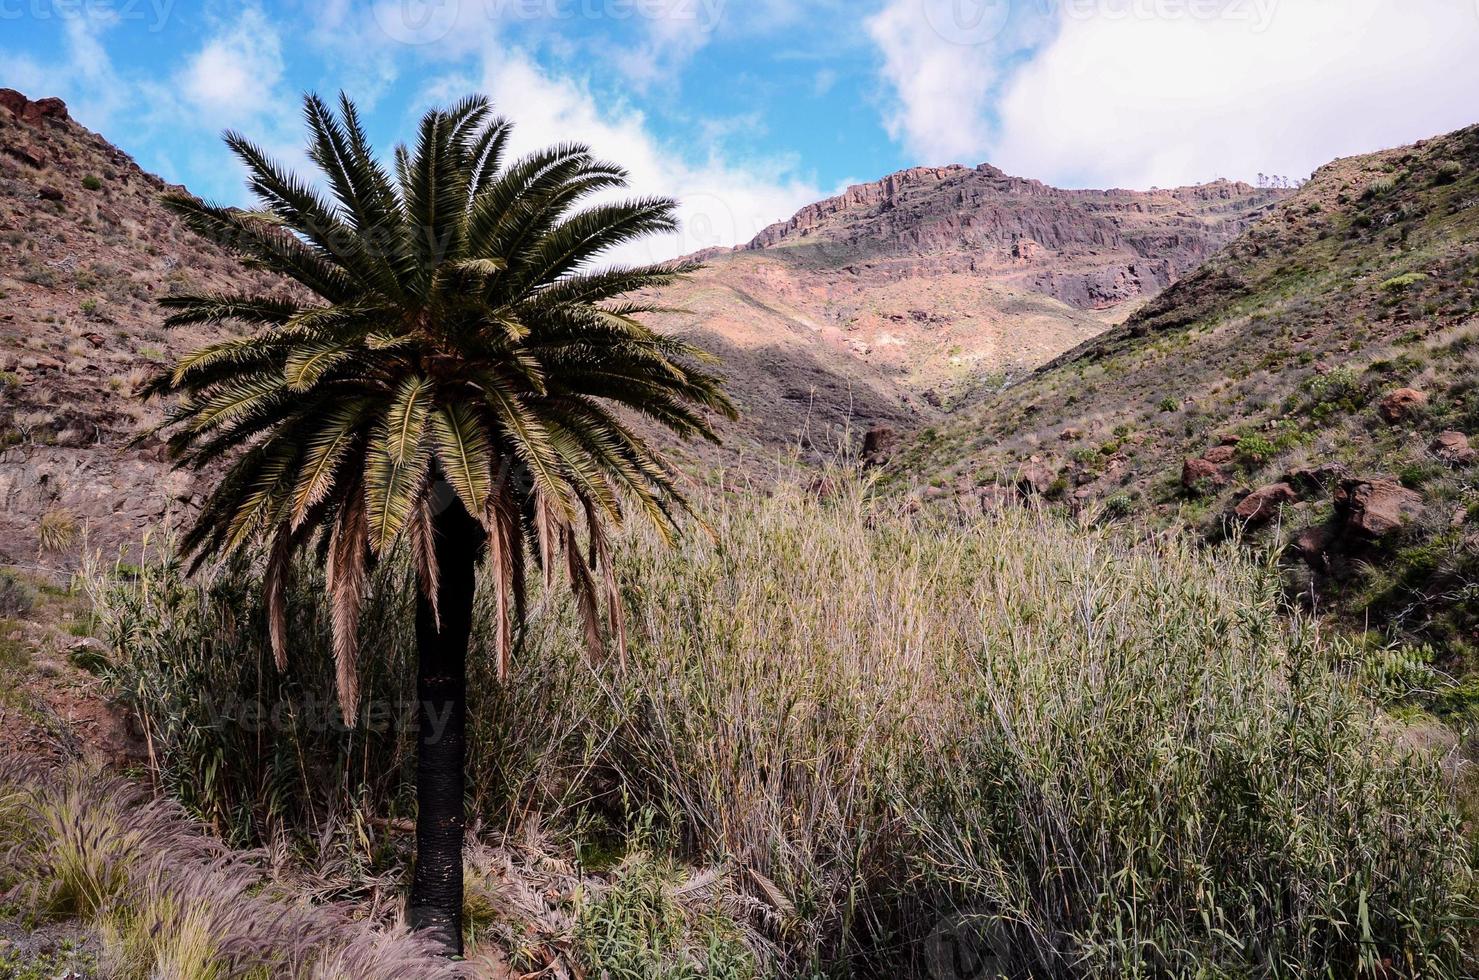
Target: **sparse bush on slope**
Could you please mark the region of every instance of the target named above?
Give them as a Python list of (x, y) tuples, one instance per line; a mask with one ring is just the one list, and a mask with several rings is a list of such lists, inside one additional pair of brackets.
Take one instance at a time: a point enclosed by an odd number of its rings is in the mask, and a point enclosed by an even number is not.
[[(938, 976), (939, 956), (989, 951), (1004, 970), (1039, 976), (1461, 976), (1474, 915), (1464, 841), (1435, 761), (1399, 751), (1384, 721), (1330, 665), (1348, 658), (1278, 609), (1274, 577), (1225, 549), (1202, 554), (1172, 537), (1132, 541), (1119, 529), (1079, 529), (1025, 510), (963, 524), (900, 513), (836, 473), (810, 490), (784, 482), (771, 494), (716, 494), (706, 509), (714, 535), (694, 534), (668, 552), (636, 532), (623, 542), (632, 639), (628, 665), (584, 663), (579, 620), (558, 595), (537, 596), (512, 680), (500, 689), (476, 669), (478, 697), (488, 700), (469, 752), (483, 818), (501, 823), (536, 810), (594, 847), (594, 828), (622, 828), (656, 820), (677, 859), (720, 867), (751, 901), (730, 911), (782, 951), (776, 969), (795, 976), (816, 969), (875, 976)], [(305, 771), (268, 767), (234, 726), (165, 719), (165, 713), (256, 684), (282, 698), (284, 682), (255, 672), (266, 653), (250, 590), (226, 586), (239, 571), (210, 585), (162, 587), (149, 577), (100, 590), (100, 608), (120, 651), (115, 676), (155, 733), (162, 772), (193, 780), (201, 751), (217, 760), (205, 801), (273, 798), (263, 775), (302, 785), (332, 771), (342, 797), (320, 805), (397, 812), (390, 776), (403, 733), (310, 740)], [(331, 672), (301, 669), (328, 654), (311, 582), (294, 599), (300, 678), (327, 686)], [(390, 607), (365, 636), (392, 657), (410, 650), (404, 614)], [(202, 623), (235, 623), (226, 658), (201, 658), (189, 639)]]

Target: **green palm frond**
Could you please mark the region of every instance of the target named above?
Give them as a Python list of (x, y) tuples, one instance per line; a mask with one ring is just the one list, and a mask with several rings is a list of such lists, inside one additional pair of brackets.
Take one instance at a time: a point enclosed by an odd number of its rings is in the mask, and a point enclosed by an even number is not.
[[(718, 439), (710, 420), (735, 413), (703, 350), (652, 330), (645, 318), (664, 310), (649, 293), (697, 270), (689, 261), (592, 268), (609, 249), (676, 228), (676, 204), (662, 197), (589, 204), (592, 196), (626, 186), (626, 171), (569, 142), (509, 161), (510, 126), (479, 96), (424, 115), (411, 146), (396, 146), (391, 167), (380, 164), (353, 103), (341, 94), (335, 105), (310, 95), (302, 104), (316, 180), (291, 172), (242, 135), (228, 134), (228, 144), (246, 166), (259, 206), (254, 213), (219, 207), (177, 193), (165, 201), (191, 228), (285, 281), (287, 287), (169, 298), (164, 303), (171, 326), (236, 324), (249, 331), (194, 351), (147, 383), (146, 393), (175, 399), (162, 426), (175, 464), (208, 472), (225, 468), (183, 541), (194, 562), (257, 542), (271, 545), (271, 588), (280, 593), (288, 554), (316, 540), (330, 568), (339, 679), (346, 706), (353, 704), (360, 597), (369, 565), (407, 536), (417, 555), (421, 590), (436, 580), (430, 515), (436, 480), (451, 486), (453, 503), (482, 521), (497, 588), (496, 657), (504, 671), (525, 600), (523, 574), (531, 557), (548, 576), (565, 566), (590, 634), (598, 640), (602, 616), (619, 635), (623, 627), (605, 528), (634, 509), (672, 536), (687, 506), (665, 461), (630, 422), (640, 415), (680, 435)], [(281, 603), (272, 607), (277, 640), (282, 640)]]

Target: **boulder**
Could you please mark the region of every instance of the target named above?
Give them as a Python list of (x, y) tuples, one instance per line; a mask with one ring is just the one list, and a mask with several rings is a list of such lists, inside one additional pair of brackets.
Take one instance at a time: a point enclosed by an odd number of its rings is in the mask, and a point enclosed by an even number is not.
[(1210, 449), (1203, 454), (1202, 458), (1208, 462), (1218, 466), (1226, 465), (1234, 460), (1237, 452), (1236, 444), (1223, 444)]
[(1019, 491), (1024, 495), (1046, 494), (1057, 479), (1058, 473), (1056, 468), (1038, 456), (1033, 456), (1019, 470), (1017, 484)]
[(1463, 433), (1455, 431), (1446, 431), (1439, 434), (1429, 448), (1440, 460), (1450, 465), (1462, 466), (1471, 465), (1479, 455), (1479, 451), (1471, 447), (1468, 437)]
[(1392, 534), (1421, 517), (1424, 509), (1423, 496), (1389, 479), (1364, 480), (1352, 479), (1342, 481), (1334, 497), (1335, 506), (1347, 532), (1368, 539), (1378, 539)]
[(1019, 500), (1018, 492), (1013, 488), (994, 485), (980, 489), (979, 498), (982, 512), (987, 515), (1000, 513), (1009, 507), (1017, 504)]
[(61, 190), (51, 186), (43, 186), (38, 189), (37, 197), (41, 200), (60, 202), (64, 201), (65, 196)]
[(1234, 514), (1241, 520), (1249, 524), (1258, 524), (1263, 523), (1276, 516), (1285, 505), (1295, 503), (1299, 496), (1289, 484), (1281, 482), (1262, 487), (1249, 494), (1234, 507)]
[(1314, 467), (1296, 468), (1285, 475), (1284, 481), (1302, 493), (1321, 492), (1331, 490), (1341, 480), (1349, 477), (1349, 470), (1341, 463), (1333, 462)]
[(1379, 404), (1379, 412), (1382, 418), (1389, 423), (1395, 423), (1403, 420), (1422, 410), (1428, 403), (1428, 396), (1423, 392), (1410, 388), (1401, 388), (1385, 396)]
[(44, 120), (51, 119), (66, 120), (69, 116), (67, 106), (62, 99), (53, 97), (32, 101), (23, 94), (13, 89), (0, 89), (0, 107), (9, 111), (13, 117), (32, 125), (40, 125)]
[(1205, 482), (1215, 486), (1219, 486), (1227, 482), (1227, 476), (1219, 466), (1204, 458), (1191, 458), (1184, 461), (1181, 479), (1183, 487), (1187, 489), (1194, 489)]
[(1313, 569), (1320, 571), (1328, 571), (1330, 567), (1330, 556), (1334, 543), (1334, 534), (1328, 526), (1319, 525), (1304, 529), (1291, 541), (1291, 548)]
[(865, 433), (861, 452), (864, 464), (868, 466), (882, 465), (899, 442), (898, 432), (890, 426), (878, 425), (871, 428)]
[(1058, 437), (1060, 441), (1067, 442), (1075, 441), (1083, 438), (1084, 434), (1082, 430), (1074, 427), (1068, 427), (1061, 431)]

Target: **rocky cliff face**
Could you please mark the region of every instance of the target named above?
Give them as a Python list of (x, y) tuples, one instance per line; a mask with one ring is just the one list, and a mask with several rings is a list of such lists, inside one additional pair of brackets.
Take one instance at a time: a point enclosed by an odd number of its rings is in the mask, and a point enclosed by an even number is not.
[(844, 194), (810, 205), (789, 219), (765, 229), (742, 250), (803, 247), (846, 266), (862, 260), (873, 274), (907, 277), (945, 269), (997, 275), (1081, 309), (1101, 309), (1158, 292), (1237, 235), (1283, 194), (1226, 181), (1165, 191), (1061, 190), (984, 165), (976, 167), (911, 168), (872, 183), (852, 186)]
[[(767, 472), (778, 449), (829, 454), (872, 426), (910, 427), (939, 419), (954, 401), (1042, 363), (1109, 327), (1209, 254), (1277, 195), (1227, 183), (1162, 192), (1062, 191), (991, 167), (909, 169), (809, 206), (740, 249), (709, 254), (710, 267), (664, 299), (691, 313), (669, 315), (658, 325), (690, 335), (717, 353), (746, 417), (727, 432), (727, 449), (682, 448), (678, 456), (694, 467), (749, 465), (758, 458)], [(164, 332), (156, 299), (169, 293), (233, 289), (255, 274), (178, 223), (157, 201), (167, 186), (102, 138), (73, 122), (62, 102), (0, 89), (0, 561), (52, 565), (74, 560), (81, 540), (111, 553), (190, 506), (199, 491), (189, 478), (169, 472), (158, 442), (131, 443), (158, 419), (161, 407), (139, 404), (132, 391), (150, 373), (213, 336), (202, 330)]]
[(0, 89), (0, 562), (56, 567), (74, 559), (83, 540), (109, 554), (187, 505), (197, 491), (188, 478), (168, 471), (160, 443), (128, 444), (160, 417), (160, 406), (145, 406), (133, 397), (133, 388), (172, 356), (208, 339), (203, 331), (164, 331), (154, 300), (171, 292), (228, 289), (254, 276), (209, 243), (189, 232), (157, 204), (167, 184), (137, 167), (125, 153), (71, 120), (60, 99), (31, 100), (12, 90)]
[(703, 254), (711, 268), (670, 295), (673, 305), (696, 312), (669, 325), (744, 351), (787, 346), (852, 382), (835, 400), (808, 401), (806, 422), (849, 420), (855, 428), (873, 421), (849, 395), (892, 385), (894, 398), (921, 421), (975, 389), (1026, 372), (1125, 318), (1134, 308), (1198, 266), (1287, 194), (1226, 181), (1165, 191), (1061, 190), (984, 165), (911, 168), (806, 207), (736, 249)]

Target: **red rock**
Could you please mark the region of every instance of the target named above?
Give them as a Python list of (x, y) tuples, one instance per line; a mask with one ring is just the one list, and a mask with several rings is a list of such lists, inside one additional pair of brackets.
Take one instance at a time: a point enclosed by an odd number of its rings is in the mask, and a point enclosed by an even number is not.
[(1262, 523), (1276, 516), (1284, 505), (1297, 501), (1298, 497), (1293, 488), (1287, 483), (1277, 483), (1256, 489), (1234, 507), (1234, 514), (1240, 519), (1250, 524)]
[(95, 332), (84, 334), (84, 338), (95, 348), (101, 348), (107, 339), (102, 335)]
[(1236, 444), (1224, 444), (1212, 448), (1205, 452), (1202, 458), (1208, 462), (1218, 466), (1226, 465), (1234, 460), (1236, 456)]
[(14, 143), (0, 148), (0, 152), (4, 152), (7, 155), (34, 169), (41, 169), (46, 165), (47, 159), (44, 153), (32, 145), (20, 143)]
[(1046, 493), (1058, 478), (1057, 469), (1039, 457), (1034, 456), (1020, 468), (1017, 483), (1019, 490), (1025, 495)]
[(22, 113), (29, 102), (25, 95), (13, 89), (7, 88), (0, 88), (0, 107), (5, 109), (18, 118)]
[(871, 428), (865, 433), (861, 452), (864, 465), (877, 466), (885, 462), (899, 440), (898, 432), (890, 426), (879, 425)]
[(1186, 489), (1193, 489), (1205, 481), (1209, 482), (1215, 486), (1219, 486), (1227, 482), (1227, 477), (1223, 470), (1216, 464), (1204, 458), (1191, 458), (1184, 461), (1181, 482)]
[(41, 200), (61, 202), (65, 199), (64, 193), (55, 187), (47, 186), (43, 186), (38, 189), (37, 196)]
[(1379, 411), (1383, 419), (1390, 423), (1401, 421), (1428, 405), (1428, 396), (1423, 392), (1410, 388), (1403, 388), (1392, 392), (1380, 401)]
[(23, 94), (13, 89), (0, 89), (0, 106), (8, 110), (14, 117), (32, 125), (39, 125), (46, 119), (67, 119), (69, 115), (65, 102), (59, 98), (51, 97), (32, 102)]
[(1441, 460), (1451, 465), (1469, 465), (1479, 456), (1479, 452), (1472, 448), (1467, 435), (1456, 431), (1446, 431), (1439, 434), (1429, 449)]
[(979, 499), (983, 513), (988, 514), (999, 513), (1011, 506), (1015, 505), (1019, 500), (1018, 492), (1012, 488), (1000, 486), (988, 486), (980, 490)]
[(1348, 468), (1339, 463), (1329, 463), (1314, 467), (1305, 467), (1292, 470), (1284, 477), (1284, 481), (1302, 492), (1324, 491), (1334, 486), (1336, 482), (1349, 476)]
[(1342, 515), (1347, 532), (1373, 539), (1388, 536), (1421, 517), (1424, 509), (1422, 496), (1392, 480), (1380, 479), (1376, 480), (1347, 480), (1342, 482), (1334, 497), (1337, 513)]
[(1329, 553), (1332, 546), (1333, 536), (1331, 530), (1326, 526), (1321, 525), (1308, 528), (1300, 532), (1292, 541), (1291, 548), (1313, 569), (1326, 571), (1329, 567)]

